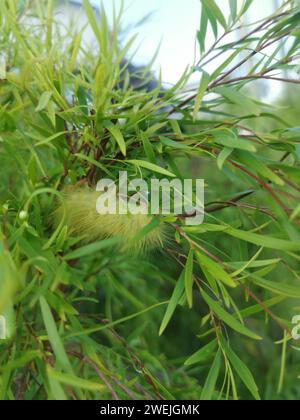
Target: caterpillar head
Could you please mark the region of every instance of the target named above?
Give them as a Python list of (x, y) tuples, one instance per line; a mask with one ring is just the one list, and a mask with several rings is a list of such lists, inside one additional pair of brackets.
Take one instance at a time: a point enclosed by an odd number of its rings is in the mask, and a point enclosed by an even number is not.
[(97, 212), (97, 201), (99, 197), (99, 192), (91, 190), (87, 187), (69, 187), (62, 191), (64, 202), (54, 213), (54, 219), (56, 226), (60, 223), (65, 213), (65, 223), (68, 227), (69, 233), (74, 236), (83, 237), (84, 243), (91, 243), (103, 239), (117, 236), (121, 238), (121, 246), (123, 250), (130, 250), (140, 252), (162, 247), (165, 235), (164, 229), (164, 225), (160, 224), (140, 239), (136, 240), (137, 237), (144, 228), (149, 225), (152, 219), (151, 215), (139, 214), (138, 215), (128, 214), (124, 215), (120, 214), (108, 214), (102, 215)]

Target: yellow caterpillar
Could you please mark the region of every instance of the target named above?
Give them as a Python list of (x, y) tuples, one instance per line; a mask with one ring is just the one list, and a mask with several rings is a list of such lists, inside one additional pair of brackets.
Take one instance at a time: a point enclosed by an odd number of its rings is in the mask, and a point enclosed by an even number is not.
[(83, 238), (84, 243), (91, 243), (103, 239), (117, 236), (121, 238), (121, 247), (126, 250), (130, 249), (139, 252), (153, 249), (162, 246), (165, 234), (164, 229), (164, 225), (160, 224), (139, 240), (135, 241), (136, 236), (151, 222), (152, 217), (148, 215), (133, 215), (129, 214), (123, 215), (117, 214), (109, 215), (111, 214), (103, 215), (99, 214), (96, 209), (96, 203), (100, 193), (92, 190), (86, 187), (70, 187), (65, 189), (62, 193), (64, 200), (64, 208), (62, 204), (54, 214), (55, 224), (57, 225), (61, 222), (65, 209), (65, 223), (68, 227), (69, 234)]

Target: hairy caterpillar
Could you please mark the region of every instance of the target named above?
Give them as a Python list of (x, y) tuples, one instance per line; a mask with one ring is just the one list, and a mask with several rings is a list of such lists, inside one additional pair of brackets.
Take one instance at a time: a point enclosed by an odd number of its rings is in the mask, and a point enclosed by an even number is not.
[(82, 237), (85, 243), (91, 243), (103, 239), (117, 236), (121, 238), (121, 245), (123, 250), (133, 250), (139, 252), (153, 249), (154, 248), (162, 247), (165, 234), (163, 224), (160, 224), (136, 242), (135, 237), (151, 222), (152, 218), (148, 215), (133, 215), (129, 214), (125, 215), (115, 214), (100, 215), (96, 209), (96, 203), (100, 193), (92, 190), (87, 187), (69, 187), (62, 192), (64, 200), (64, 205), (61, 205), (54, 214), (55, 225), (58, 225), (64, 216), (65, 210), (65, 223), (71, 235)]

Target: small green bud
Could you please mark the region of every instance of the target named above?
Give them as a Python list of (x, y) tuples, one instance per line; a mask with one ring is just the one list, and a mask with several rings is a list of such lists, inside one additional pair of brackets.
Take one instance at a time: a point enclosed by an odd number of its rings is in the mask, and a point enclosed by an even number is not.
[(23, 221), (27, 220), (28, 216), (28, 215), (27, 211), (22, 210), (19, 214), (19, 218), (22, 222)]

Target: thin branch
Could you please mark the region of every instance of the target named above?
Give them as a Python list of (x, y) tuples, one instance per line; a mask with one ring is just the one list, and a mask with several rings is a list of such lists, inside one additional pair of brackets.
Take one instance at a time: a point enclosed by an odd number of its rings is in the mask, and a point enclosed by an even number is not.
[(263, 187), (268, 190), (277, 203), (284, 209), (288, 215), (290, 211), (282, 201), (277, 195), (271, 186), (271, 185), (264, 181), (259, 178), (247, 169), (241, 165), (231, 160), (230, 159), (230, 163), (237, 168), (249, 176), (256, 181)]
[(84, 363), (87, 364), (93, 368), (99, 377), (101, 381), (105, 384), (110, 391), (115, 401), (116, 400), (120, 400), (120, 398), (104, 375), (100, 370), (96, 364), (88, 357), (82, 354), (73, 351), (67, 353), (79, 359)]
[[(221, 85), (224, 79), (227, 79), (230, 75), (241, 67), (256, 55), (265, 49), (289, 35), (291, 31), (287, 31), (289, 32), (283, 34), (276, 38), (264, 43), (258, 48), (254, 50), (242, 60), (210, 84), (207, 88), (207, 92), (211, 91), (214, 88)], [(261, 25), (241, 39), (238, 43), (242, 42), (255, 33), (261, 31), (265, 27), (267, 23), (271, 24), (281, 17), (288, 15), (288, 13), (286, 12), (271, 18), (267, 21), (263, 22)], [(197, 93), (189, 97), (176, 107), (171, 110), (168, 115), (170, 116), (175, 113), (178, 109), (182, 109), (197, 97)], [(266, 72), (271, 71), (268, 68)], [(267, 77), (260, 76), (263, 79)], [(287, 81), (287, 79), (283, 79), (282, 81)], [(226, 83), (233, 83), (230, 81)], [(293, 81), (289, 82), (293, 84)], [(274, 69), (274, 66), (271, 67)], [(246, 77), (250, 77), (250, 75)], [(296, 82), (299, 83), (299, 81)]]
[(252, 75), (239, 77), (225, 81), (220, 83), (216, 86), (214, 87), (227, 85), (229, 84), (233, 84), (241, 81), (261, 79), (269, 80), (273, 81), (277, 81), (294, 84), (300, 84), (300, 80), (298, 79), (291, 79), (282, 77), (270, 76), (259, 74), (254, 74), (256, 75)]
[(279, 327), (284, 331), (288, 332), (291, 336), (291, 330), (283, 324), (269, 308), (253, 293), (251, 289), (246, 286), (242, 283), (240, 282), (241, 287), (257, 302), (270, 317), (270, 318), (274, 320)]

